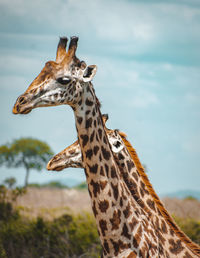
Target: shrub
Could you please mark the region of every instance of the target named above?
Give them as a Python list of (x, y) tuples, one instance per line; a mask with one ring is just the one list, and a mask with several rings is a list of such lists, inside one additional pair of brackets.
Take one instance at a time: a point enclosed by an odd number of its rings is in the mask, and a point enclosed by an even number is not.
[(100, 246), (99, 239), (96, 228), (95, 222), (91, 215), (85, 213), (81, 215), (74, 216), (69, 214), (66, 214), (52, 221), (46, 221), (42, 218), (39, 217), (35, 220), (26, 219), (13, 209), (11, 203), (1, 203), (0, 208), (0, 257), (5, 258), (35, 258), (40, 257), (49, 258), (80, 257), (78, 256), (95, 258), (100, 256)]
[(190, 218), (187, 219), (175, 217), (174, 218), (176, 222), (184, 233), (193, 241), (199, 245), (200, 245), (200, 221), (198, 221), (194, 219)]

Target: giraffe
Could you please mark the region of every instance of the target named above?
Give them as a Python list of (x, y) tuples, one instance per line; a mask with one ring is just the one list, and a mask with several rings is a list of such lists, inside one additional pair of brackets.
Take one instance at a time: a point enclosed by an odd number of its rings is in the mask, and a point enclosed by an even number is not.
[(95, 65), (87, 66), (85, 62), (78, 59), (75, 55), (78, 38), (73, 36), (70, 42), (68, 51), (66, 53), (67, 38), (61, 38), (57, 50), (56, 61), (51, 61), (47, 62), (41, 72), (22, 95), (17, 99), (13, 109), (13, 114), (28, 114), (33, 109), (38, 107), (53, 106), (66, 104), (72, 107), (75, 117), (76, 127), (84, 165), (88, 189), (91, 199), (93, 212), (95, 217), (103, 250), (103, 257), (198, 257), (198, 255), (188, 248), (185, 242), (180, 240), (175, 232), (171, 233), (168, 243), (169, 247), (167, 251), (162, 249), (165, 242), (165, 238), (160, 236), (159, 231), (159, 222), (156, 223), (154, 214), (157, 211), (153, 205), (149, 205), (139, 198), (139, 193), (136, 185), (133, 184), (128, 187), (124, 179), (127, 174), (127, 169), (119, 165), (114, 156), (105, 131), (100, 110), (99, 102), (97, 98), (91, 81), (95, 75), (97, 68)]
[[(124, 167), (127, 162), (130, 164), (133, 162), (134, 164), (125, 179), (128, 186), (137, 184), (140, 185), (140, 198), (144, 199), (144, 195), (148, 201), (150, 207), (154, 207), (158, 211), (154, 220), (158, 227), (157, 228), (160, 232), (158, 233), (162, 241), (168, 237), (168, 243), (171, 243), (171, 249), (173, 252), (177, 252), (177, 250), (173, 249), (173, 243), (171, 237), (166, 235), (167, 232), (178, 235), (179, 239), (185, 242), (187, 247), (192, 250), (188, 251), (185, 257), (193, 257), (193, 254), (199, 255), (200, 251), (199, 247), (195, 244), (180, 230), (171, 217), (156, 194), (147, 176), (135, 150), (127, 139), (126, 134), (117, 130), (112, 130), (105, 127), (109, 141), (114, 154), (120, 166)], [(53, 170), (60, 171), (66, 168), (72, 167), (79, 168), (83, 168), (84, 166), (82, 159), (80, 146), (77, 140), (76, 142), (71, 145), (56, 155), (48, 162), (47, 167), (48, 170)], [(102, 115), (104, 125), (108, 118), (108, 115)], [(168, 253), (165, 250), (166, 258)], [(157, 217), (158, 213), (162, 215)]]

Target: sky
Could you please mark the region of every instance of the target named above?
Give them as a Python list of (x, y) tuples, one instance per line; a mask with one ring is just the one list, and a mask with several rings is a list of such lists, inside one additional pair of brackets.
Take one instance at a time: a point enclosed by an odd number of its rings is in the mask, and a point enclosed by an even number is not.
[[(61, 106), (35, 109), (29, 115), (12, 115), (12, 108), (18, 96), (23, 93), (32, 81), (40, 72), (47, 60), (55, 60), (57, 46), (60, 36), (79, 36), (79, 42), (77, 53), (78, 58), (89, 64), (97, 64), (98, 70), (93, 82), (96, 93), (102, 104), (102, 113), (109, 113), (109, 119), (107, 123), (108, 128), (119, 129), (127, 134), (129, 140), (136, 150), (142, 163), (147, 167), (147, 173), (154, 188), (159, 195), (185, 189), (200, 190), (200, 171), (199, 167), (200, 151), (200, 6), (199, 0), (147, 1), (121, 0), (36, 0), (32, 1), (22, 0), (0, 0), (0, 106), (1, 110), (0, 121), (0, 145), (10, 142), (21, 137), (32, 137), (47, 142), (53, 150), (55, 154), (74, 142), (77, 138), (73, 113), (69, 106)], [(44, 169), (40, 173), (31, 171), (30, 182), (42, 183), (54, 180), (61, 180), (69, 185), (76, 184), (85, 180), (84, 171), (80, 169), (67, 169), (60, 172), (49, 172)], [(15, 176), (19, 185), (23, 185), (25, 173), (23, 168), (15, 169), (0, 167), (0, 184), (7, 177)]]

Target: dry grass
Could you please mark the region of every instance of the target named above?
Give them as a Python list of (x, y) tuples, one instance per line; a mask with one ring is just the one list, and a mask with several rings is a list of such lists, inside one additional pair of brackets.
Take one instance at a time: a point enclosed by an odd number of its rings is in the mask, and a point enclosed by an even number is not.
[(19, 208), (21, 214), (30, 217), (35, 218), (39, 216), (50, 220), (56, 217), (58, 217), (68, 212), (75, 213), (79, 213), (84, 210), (85, 211), (91, 212), (91, 208), (89, 195), (87, 190), (63, 189), (56, 189), (40, 188), (42, 189), (34, 188), (28, 188), (26, 194), (18, 198), (15, 205)]
[(186, 200), (188, 199), (183, 200), (174, 198), (165, 198), (162, 200), (165, 206), (169, 213), (181, 218), (192, 218), (198, 220), (200, 220), (200, 201), (196, 200)]
[[(22, 215), (34, 218), (40, 216), (50, 220), (56, 217), (58, 217), (68, 212), (75, 213), (79, 213), (84, 210), (85, 211), (92, 212), (91, 207), (90, 198), (87, 190), (63, 189), (56, 189), (40, 188), (42, 189), (34, 188), (28, 188), (27, 193), (23, 196), (19, 197), (16, 203), (16, 205), (19, 209)], [(194, 200), (182, 200), (176, 199), (166, 198), (162, 200), (165, 206), (169, 213), (181, 218), (192, 218), (200, 220), (200, 201)]]

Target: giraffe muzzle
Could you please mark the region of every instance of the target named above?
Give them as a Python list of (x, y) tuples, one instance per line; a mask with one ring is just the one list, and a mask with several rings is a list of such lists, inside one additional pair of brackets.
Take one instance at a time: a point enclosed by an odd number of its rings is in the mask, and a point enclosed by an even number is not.
[(21, 95), (18, 99), (17, 99), (12, 111), (14, 115), (15, 114), (27, 114), (31, 112), (32, 108), (28, 107), (27, 103), (26, 96)]

